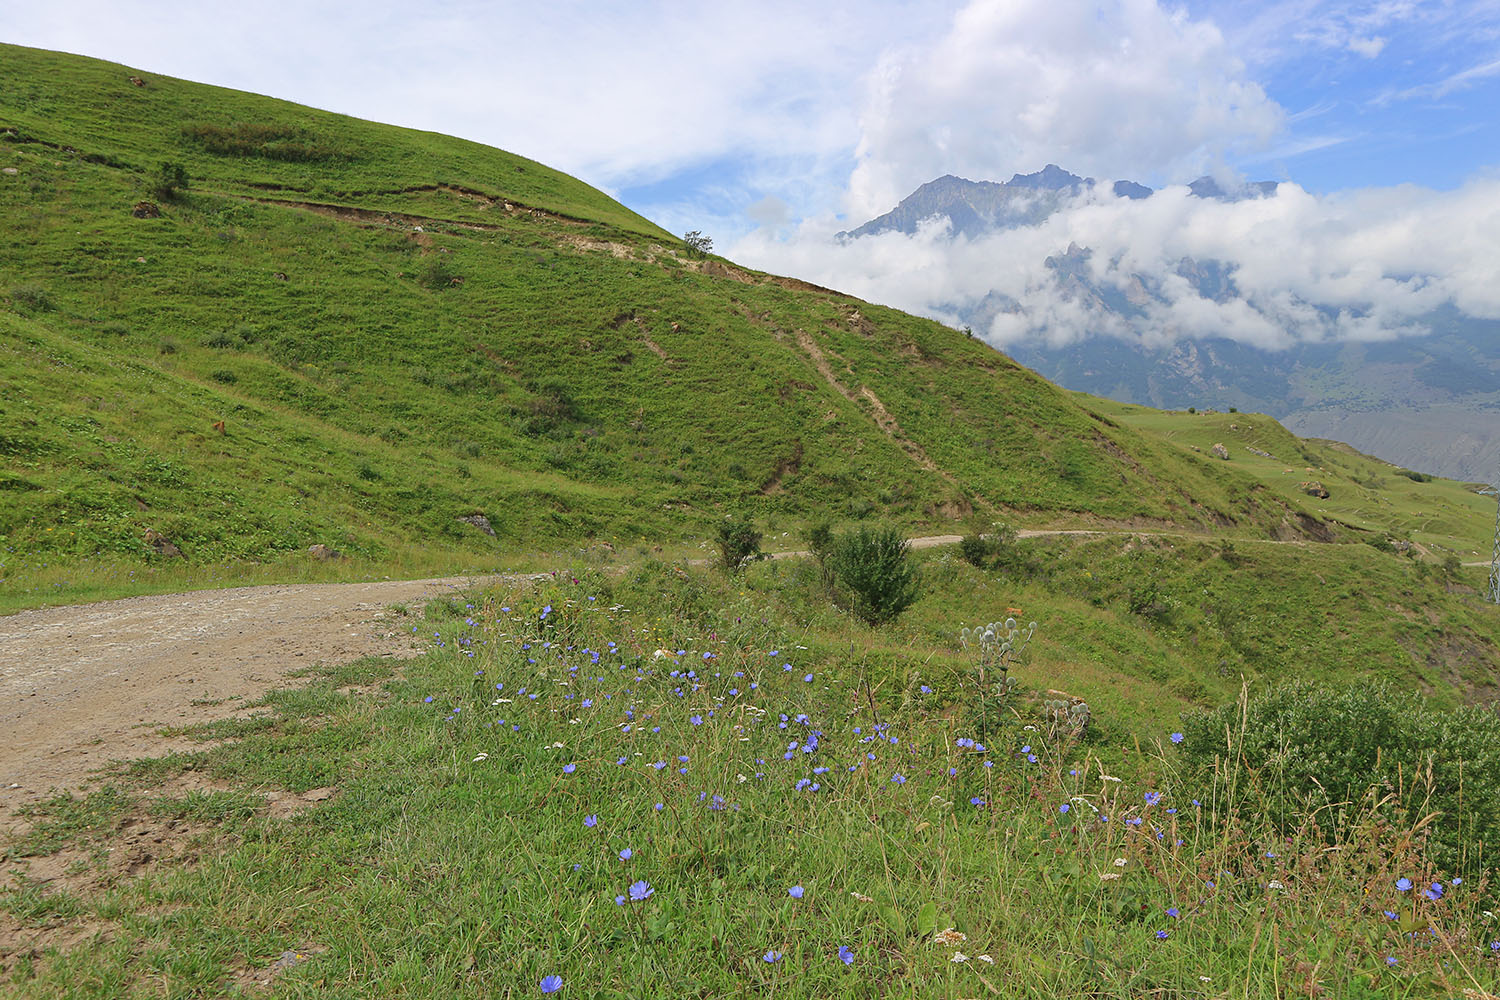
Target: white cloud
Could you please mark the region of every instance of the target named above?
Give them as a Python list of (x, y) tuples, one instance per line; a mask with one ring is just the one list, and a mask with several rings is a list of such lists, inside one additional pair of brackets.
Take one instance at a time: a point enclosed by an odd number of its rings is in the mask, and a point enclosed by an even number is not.
[(934, 43), (887, 52), (872, 74), (848, 205), (852, 216), (869, 217), (883, 211), (919, 184), (943, 173), (1000, 178), (1055, 162), (1081, 173), (1188, 179), (1215, 168), (1227, 153), (1256, 148), (1270, 142), (1284, 127), (1285, 114), (1248, 75), (1215, 26), (1149, 0), (1123, 0), (1102, 4), (1073, 0), (974, 0), (955, 15), (949, 32)]
[[(1039, 225), (994, 233), (974, 240), (953, 237), (945, 219), (930, 220), (913, 236), (890, 232), (841, 244), (832, 238), (832, 220), (810, 222), (785, 242), (759, 230), (731, 250), (747, 261), (950, 322), (992, 292), (1016, 302), (1017, 312), (1001, 312), (989, 329), (978, 331), (999, 345), (1037, 336), (1059, 345), (1103, 334), (1156, 345), (1180, 338), (1225, 337), (1274, 350), (1298, 341), (1390, 339), (1421, 332), (1421, 317), (1447, 305), (1475, 318), (1500, 319), (1500, 177), (1477, 178), (1456, 191), (1442, 192), (1407, 186), (1316, 196), (1293, 184), (1281, 184), (1275, 196), (1229, 203), (1192, 197), (1184, 187), (1167, 188), (1144, 200), (1116, 199), (1103, 184)], [(1045, 263), (1074, 245), (1089, 249), (1088, 285), (1135, 301), (1138, 316), (1101, 310)], [(1184, 259), (1224, 264), (1239, 295), (1207, 299), (1179, 273)]]
[(794, 0), (768, 0), (755, 4), (707, 4), (670, 0), (611, 5), (590, 0), (432, 0), (421, 5), (375, 0), (354, 7), (329, 0), (264, 0), (258, 5), (206, 4), (177, 0), (57, 0), (6, 6), (6, 40), (118, 60), (145, 70), (263, 93), (379, 121), (454, 134), (512, 150), (613, 190), (659, 180), (714, 160), (848, 155), (858, 138), (855, 112), (862, 78), (899, 23), (908, 37), (921, 39), (946, 23), (948, 4), (906, 0), (851, 0), (811, 5)]

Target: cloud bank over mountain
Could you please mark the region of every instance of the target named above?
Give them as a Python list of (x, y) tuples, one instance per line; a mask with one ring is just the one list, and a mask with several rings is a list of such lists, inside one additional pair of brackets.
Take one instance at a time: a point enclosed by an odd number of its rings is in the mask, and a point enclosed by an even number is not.
[[(1183, 338), (1223, 337), (1270, 350), (1300, 342), (1377, 341), (1426, 332), (1421, 318), (1447, 306), (1473, 318), (1500, 319), (1500, 177), (1487, 177), (1447, 193), (1407, 186), (1317, 196), (1286, 182), (1271, 196), (1229, 201), (1193, 196), (1185, 185), (1168, 187), (1145, 199), (1118, 197), (1103, 183), (1063, 199), (1057, 210), (1040, 222), (971, 236), (954, 233), (947, 217), (932, 217), (910, 234), (894, 231), (839, 240), (833, 219), (809, 221), (784, 241), (759, 230), (734, 248), (747, 262), (770, 264), (857, 295), (958, 323), (985, 300), (1003, 303), (977, 332), (999, 346), (1034, 337), (1058, 346), (1101, 334), (1154, 347)], [(1216, 270), (1209, 288), (1194, 270), (1207, 265)]]

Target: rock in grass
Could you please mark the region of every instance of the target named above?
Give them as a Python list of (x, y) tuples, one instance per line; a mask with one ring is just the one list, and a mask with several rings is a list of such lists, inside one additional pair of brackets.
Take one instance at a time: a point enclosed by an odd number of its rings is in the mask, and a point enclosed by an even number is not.
[(495, 537), (496, 533), (486, 516), (479, 514), (474, 514), (470, 515), (459, 516), (457, 520), (462, 523), (475, 527), (491, 537)]
[(168, 558), (182, 558), (183, 554), (179, 548), (154, 528), (147, 528), (144, 533), (143, 540), (156, 554)]

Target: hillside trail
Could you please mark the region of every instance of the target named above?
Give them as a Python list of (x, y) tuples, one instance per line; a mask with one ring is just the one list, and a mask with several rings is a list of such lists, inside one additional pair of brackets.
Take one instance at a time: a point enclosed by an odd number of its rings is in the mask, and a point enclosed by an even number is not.
[[(410, 658), (424, 652), (424, 643), (390, 606), (453, 595), (491, 582), (532, 580), (547, 573), (334, 584), (269, 585), (127, 598), (85, 605), (29, 610), (0, 619), (0, 834), (24, 828), (17, 811), (59, 792), (73, 792), (98, 780), (98, 772), (112, 763), (204, 748), (204, 744), (162, 731), (238, 716), (270, 689), (296, 684), (311, 666), (342, 664), (366, 657)], [(1150, 535), (1142, 531), (1020, 530), (1017, 537), (1104, 534)], [(957, 544), (959, 534), (911, 538), (913, 549)], [(806, 556), (806, 552), (780, 552), (772, 558)]]

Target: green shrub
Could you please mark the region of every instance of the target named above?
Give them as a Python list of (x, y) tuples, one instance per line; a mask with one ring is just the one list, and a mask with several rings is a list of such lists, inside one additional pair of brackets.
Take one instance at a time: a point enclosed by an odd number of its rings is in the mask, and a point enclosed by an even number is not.
[(164, 161), (160, 165), (150, 189), (151, 194), (161, 201), (172, 201), (177, 199), (181, 193), (189, 188), (189, 178), (185, 167), (180, 163)]
[(959, 544), (961, 557), (967, 562), (980, 569), (985, 569), (998, 560), (1010, 545), (1015, 541), (1016, 535), (1015, 530), (1002, 523), (995, 523), (989, 533), (974, 531), (963, 536)]
[(730, 517), (718, 526), (717, 539), (721, 555), (721, 563), (726, 572), (734, 574), (748, 562), (760, 557), (760, 543), (763, 535), (755, 529), (753, 522), (750, 518), (739, 519)]
[(830, 585), (833, 581), (831, 559), (835, 539), (830, 522), (820, 521), (810, 526), (806, 533), (809, 548), (819, 566), (824, 583)]
[(863, 527), (840, 535), (834, 543), (830, 561), (832, 572), (839, 585), (849, 592), (851, 610), (868, 624), (877, 625), (893, 620), (915, 601), (919, 594), (919, 571), (908, 561), (908, 544), (901, 529), (890, 526), (878, 528)]
[(13, 304), (29, 311), (40, 312), (51, 311), (55, 306), (48, 290), (42, 285), (35, 283), (28, 283), (11, 288), (10, 294)]
[(1394, 691), (1384, 682), (1331, 690), (1300, 681), (1279, 686), (1244, 703), (1184, 716), (1181, 748), (1189, 775), (1202, 781), (1227, 762), (1242, 765), (1244, 778), (1260, 796), (1265, 813), (1283, 834), (1291, 835), (1299, 819), (1319, 809), (1320, 828), (1330, 839), (1339, 825), (1353, 822), (1372, 787), (1382, 818), (1413, 826), (1431, 812), (1440, 816), (1426, 827), (1428, 856), (1451, 872), (1474, 873), (1500, 849), (1500, 714), (1489, 708), (1438, 709), (1415, 695)]

